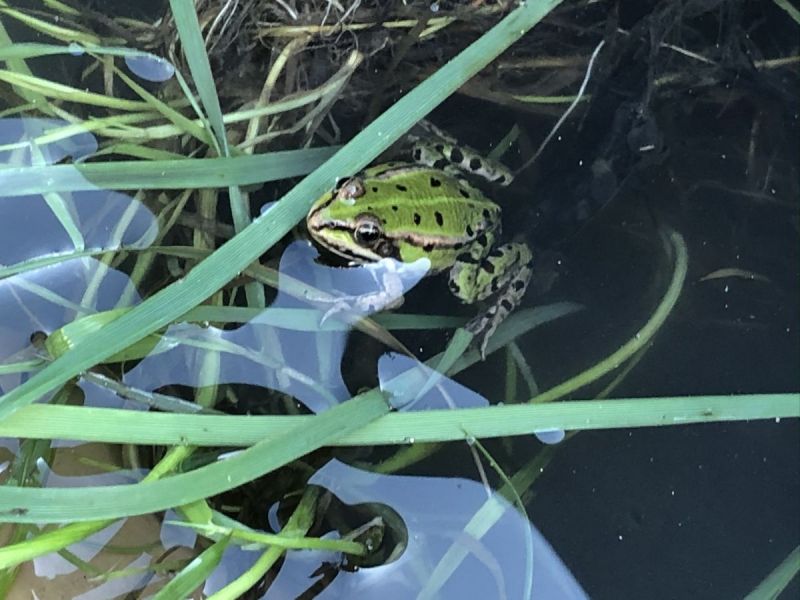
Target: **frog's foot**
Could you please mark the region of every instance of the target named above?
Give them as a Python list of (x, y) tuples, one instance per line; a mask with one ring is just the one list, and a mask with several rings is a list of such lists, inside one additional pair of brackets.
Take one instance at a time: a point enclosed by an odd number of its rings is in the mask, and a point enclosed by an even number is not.
[(388, 261), (383, 271), (379, 274), (375, 271), (371, 270), (373, 278), (379, 289), (375, 291), (354, 295), (341, 295), (325, 300), (318, 298), (314, 299), (318, 303), (332, 304), (324, 314), (320, 321), (320, 325), (324, 324), (328, 319), (338, 314), (347, 313), (360, 318), (374, 313), (400, 307), (404, 300), (403, 294), (404, 290), (403, 282), (393, 261)]
[(385, 291), (380, 291), (373, 293), (349, 296), (341, 296), (331, 301), (332, 305), (323, 315), (320, 320), (320, 326), (324, 325), (327, 320), (337, 315), (346, 314), (360, 318), (385, 310), (390, 310), (402, 306), (404, 299), (402, 295), (398, 298), (394, 297)]
[(481, 358), (485, 359), (487, 345), (489, 340), (499, 326), (505, 319), (520, 303), (524, 294), (531, 276), (531, 270), (528, 265), (524, 265), (509, 282), (497, 296), (495, 303), (484, 313), (471, 320), (465, 327), (469, 331), (474, 335), (479, 347)]
[(451, 271), (450, 289), (467, 304), (492, 298), (492, 303), (486, 311), (469, 322), (465, 328), (474, 335), (479, 345), (481, 357), (485, 359), (485, 353), (488, 341), (499, 325), (520, 303), (530, 282), (532, 254), (528, 246), (522, 243), (508, 243), (493, 250), (479, 261), (473, 256), (455, 266)]

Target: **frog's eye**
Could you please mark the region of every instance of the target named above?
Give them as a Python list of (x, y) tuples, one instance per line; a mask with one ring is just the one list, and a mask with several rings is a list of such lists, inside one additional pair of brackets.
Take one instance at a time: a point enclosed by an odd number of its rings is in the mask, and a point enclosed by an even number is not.
[(356, 242), (362, 245), (369, 246), (381, 239), (383, 233), (380, 221), (375, 217), (371, 215), (363, 215), (357, 218), (356, 225), (353, 235)]

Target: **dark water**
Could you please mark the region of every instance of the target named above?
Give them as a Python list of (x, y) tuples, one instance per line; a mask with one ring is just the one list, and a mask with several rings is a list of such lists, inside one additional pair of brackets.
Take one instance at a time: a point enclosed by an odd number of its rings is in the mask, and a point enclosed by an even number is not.
[[(792, 203), (798, 189), (797, 150), (798, 106), (788, 107), (773, 132), (763, 138), (770, 155), (754, 157), (764, 175), (774, 164), (775, 185), (765, 185), (761, 198), (747, 197), (742, 191), (748, 180), (747, 150), (759, 97), (747, 95), (726, 106), (661, 107), (657, 116), (674, 126), (663, 131), (669, 152), (662, 164), (639, 171), (601, 215), (561, 247), (568, 267), (552, 294), (583, 302), (587, 310), (527, 336), (522, 347), (545, 388), (613, 350), (630, 336), (648, 315), (665, 283), (654, 222), (667, 222), (685, 237), (689, 254), (689, 276), (677, 306), (643, 359), (613, 393), (613, 397), (791, 392), (800, 386), (800, 332), (797, 206)], [(536, 496), (528, 505), (530, 518), (554, 546), (591, 598), (727, 598), (744, 596), (795, 547), (800, 536), (800, 429), (796, 420), (580, 433), (561, 447), (535, 488)], [(502, 367), (497, 363), (479, 369), (468, 380), (488, 395)], [(728, 266), (763, 274), (770, 282), (734, 277), (700, 281), (706, 274)], [(514, 444), (517, 456), (525, 452), (525, 444)], [(591, 390), (581, 390), (575, 397), (591, 397)], [(783, 597), (796, 595), (797, 583)]]
[[(688, 88), (650, 107), (663, 153), (656, 165), (637, 165), (616, 196), (589, 224), (554, 241), (565, 259), (561, 279), (545, 299), (555, 297), (581, 301), (588, 309), (528, 335), (520, 344), (544, 389), (616, 349), (643, 323), (666, 284), (656, 227), (666, 222), (685, 237), (689, 254), (689, 273), (680, 301), (642, 360), (613, 393), (614, 397), (792, 392), (800, 386), (800, 247), (798, 243), (798, 143), (800, 132), (797, 67), (768, 73), (756, 82), (737, 76), (724, 83), (714, 101), (700, 89)], [(527, 504), (531, 519), (555, 548), (592, 598), (742, 598), (796, 547), (800, 534), (800, 431), (796, 420), (580, 433), (562, 446), (536, 486), (535, 498)], [(514, 200), (525, 202), (524, 193), (561, 194), (568, 201), (585, 177), (577, 161), (592, 157), (590, 142), (607, 135), (609, 118), (586, 121), (580, 133), (567, 126), (563, 137), (544, 152), (536, 181), (516, 182), (510, 192)], [(464, 377), (480, 391), (496, 399), (504, 367), (496, 360)], [(702, 281), (704, 277), (723, 267), (761, 274), (752, 280), (745, 275)], [(453, 101), (464, 118), (476, 113), (477, 102)], [(542, 226), (534, 221), (529, 238), (535, 245)], [(525, 456), (525, 443), (514, 444), (515, 456)], [(574, 397), (591, 398), (592, 389), (583, 389)], [(781, 597), (796, 597), (798, 582)], [(636, 70), (636, 62), (619, 67)]]
[[(563, 247), (570, 266), (562, 284), (573, 288), (588, 310), (528, 337), (524, 348), (534, 369), (546, 380), (566, 365), (584, 364), (613, 349), (635, 330), (653, 305), (653, 282), (661, 280), (654, 220), (668, 223), (685, 236), (689, 251), (689, 277), (676, 308), (639, 365), (612, 394), (617, 397), (775, 392), (797, 390), (800, 359), (798, 214), (795, 202), (798, 186), (798, 104), (776, 106), (748, 92), (725, 106), (669, 103), (659, 108), (656, 120), (672, 125), (662, 130), (668, 154), (662, 164), (640, 171), (599, 217)], [(742, 597), (795, 547), (800, 536), (800, 432), (796, 420), (582, 433), (564, 445), (538, 484), (536, 497), (529, 506), (531, 516), (592, 597), (719, 598)], [(737, 278), (701, 281), (702, 277), (722, 267), (735, 267), (768, 276), (769, 283)], [(756, 150), (748, 168), (747, 150), (757, 115), (775, 126), (758, 141), (766, 155)], [(759, 197), (746, 196), (744, 188), (759, 190)], [(770, 172), (774, 185), (763, 178)]]

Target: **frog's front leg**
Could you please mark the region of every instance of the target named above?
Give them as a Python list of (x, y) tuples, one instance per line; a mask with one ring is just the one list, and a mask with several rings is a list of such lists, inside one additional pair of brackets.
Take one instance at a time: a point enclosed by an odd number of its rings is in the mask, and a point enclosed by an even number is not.
[(481, 356), (485, 359), (485, 351), (489, 339), (502, 321), (520, 304), (531, 278), (531, 269), (532, 253), (526, 244), (517, 242), (505, 244), (496, 248), (491, 248), (493, 234), (489, 234), (486, 245), (477, 245), (470, 251), (459, 256), (451, 270), (449, 284), (451, 291), (465, 303), (471, 303), (488, 299), (493, 300), (487, 310), (470, 321), (465, 327), (478, 339)]

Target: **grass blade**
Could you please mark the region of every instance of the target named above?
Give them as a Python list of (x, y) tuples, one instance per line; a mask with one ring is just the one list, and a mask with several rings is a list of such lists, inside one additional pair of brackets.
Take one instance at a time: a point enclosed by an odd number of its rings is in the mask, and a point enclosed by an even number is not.
[[(709, 422), (791, 418), (800, 417), (800, 393), (770, 394), (637, 398), (494, 406), (482, 408), (393, 413), (362, 429), (328, 442), (337, 446), (367, 446), (389, 444), (407, 444), (410, 436), (418, 443), (463, 440), (467, 431), (476, 438), (532, 434), (539, 430), (560, 429), (572, 431), (688, 424)], [(294, 427), (312, 423), (315, 416), (222, 416), (178, 414), (36, 404), (21, 409), (0, 423), (0, 436), (51, 439), (65, 439), (95, 442), (170, 445), (186, 443), (198, 446), (241, 446), (282, 435)]]
[(139, 111), (148, 109), (147, 103), (141, 101), (127, 100), (108, 96), (75, 88), (49, 80), (26, 74), (5, 70), (0, 70), (0, 80), (18, 88), (22, 88), (35, 93), (48, 97), (95, 106), (110, 108), (120, 110)]
[(178, 598), (189, 598), (194, 590), (201, 586), (219, 563), (230, 540), (226, 537), (219, 540), (199, 554), (166, 585), (153, 596), (153, 600), (170, 600)]
[[(357, 430), (388, 412), (389, 408), (382, 396), (374, 391), (359, 396), (314, 417), (299, 427), (288, 430), (282, 435), (261, 442), (234, 456), (191, 471), (162, 479), (134, 484), (76, 488), (49, 488), (41, 489), (5, 486), (0, 489), (0, 521), (36, 523), (46, 522), (63, 523), (104, 520), (151, 513), (183, 505), (227, 491), (268, 473), (318, 448), (331, 443), (340, 436)], [(8, 562), (0, 561), (0, 568), (10, 566)], [(0, 560), (4, 556), (0, 549)]]
[(199, 96), (207, 115), (213, 132), (219, 146), (221, 155), (229, 155), (228, 146), (223, 122), (221, 109), (197, 16), (194, 2), (187, 0), (170, 0), (170, 4), (184, 54), (186, 58)]
[(745, 600), (752, 600), (777, 599), (784, 590), (789, 584), (800, 572), (800, 546), (797, 546), (762, 582), (745, 597)]
[(226, 158), (208, 158), (148, 161), (124, 161), (70, 165), (55, 165), (43, 167), (16, 167), (0, 170), (0, 186), (5, 197), (42, 194), (54, 189), (62, 192), (107, 189), (125, 190), (160, 189), (211, 188), (233, 185), (247, 185), (307, 174), (335, 153), (336, 147), (319, 148), (274, 152), (267, 154)]

